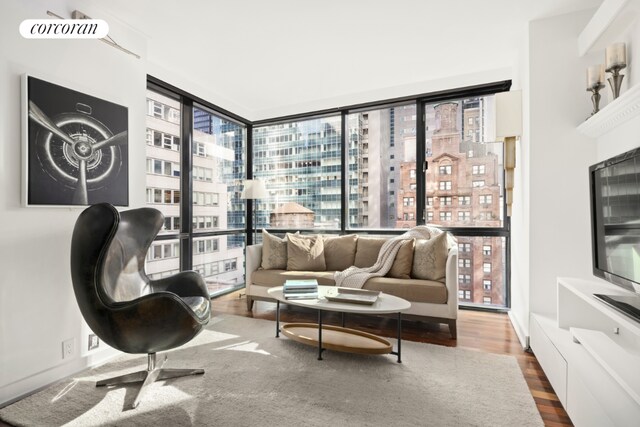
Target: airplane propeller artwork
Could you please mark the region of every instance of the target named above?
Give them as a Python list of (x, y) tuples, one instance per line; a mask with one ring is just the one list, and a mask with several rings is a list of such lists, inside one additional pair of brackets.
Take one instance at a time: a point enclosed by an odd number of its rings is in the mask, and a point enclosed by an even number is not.
[[(88, 205), (88, 190), (102, 188), (117, 176), (122, 166), (122, 154), (119, 147), (128, 143), (128, 132), (124, 131), (114, 135), (105, 125), (79, 108), (77, 112), (61, 113), (50, 119), (33, 101), (29, 101), (29, 119), (41, 127), (44, 131), (37, 134), (36, 153), (46, 173), (54, 180), (74, 190), (72, 201), (76, 204)], [(82, 104), (90, 111), (90, 107)]]

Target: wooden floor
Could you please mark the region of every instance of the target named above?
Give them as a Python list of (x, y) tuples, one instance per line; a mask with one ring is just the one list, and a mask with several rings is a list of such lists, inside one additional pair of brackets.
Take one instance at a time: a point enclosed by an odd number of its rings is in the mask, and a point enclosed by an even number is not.
[[(513, 355), (517, 359), (528, 386), (546, 426), (552, 427), (563, 426), (572, 426), (571, 422), (533, 354), (523, 351), (521, 346), (506, 314), (464, 310), (460, 310), (458, 322), (458, 340), (451, 340), (447, 326), (413, 321), (403, 321), (403, 339), (407, 340), (468, 349), (490, 353)], [(270, 320), (275, 320), (275, 304), (259, 301), (254, 304), (253, 312), (246, 311), (246, 302), (241, 290), (221, 297), (215, 298), (212, 302), (213, 315), (224, 313)], [(396, 334), (396, 326), (395, 319), (370, 316), (348, 315), (347, 326), (379, 335), (394, 338)], [(281, 311), (281, 320), (285, 322), (307, 321), (314, 322), (317, 318), (316, 312), (297, 307), (284, 305)], [(323, 322), (339, 324), (341, 319), (334, 313), (329, 313), (323, 317)], [(1, 421), (0, 427), (11, 427)]]
[[(415, 321), (403, 321), (402, 332), (403, 339), (414, 341), (468, 349), (491, 353), (511, 355), (516, 357), (537, 407), (546, 426), (554, 427), (561, 426), (573, 426), (534, 355), (524, 351), (506, 314), (466, 310), (460, 310), (458, 321), (458, 336), (456, 341), (450, 338), (447, 326)], [(212, 305), (213, 315), (223, 313), (269, 320), (275, 320), (275, 303), (256, 301), (252, 312), (246, 311), (246, 302), (241, 290), (215, 299)], [(371, 316), (348, 315), (347, 326), (379, 335), (394, 338), (396, 334), (396, 319)], [(288, 322), (310, 321), (314, 323), (317, 319), (317, 312), (303, 308), (283, 305), (281, 309), (281, 321)], [(323, 322), (340, 325), (339, 314), (327, 313), (323, 318)]]

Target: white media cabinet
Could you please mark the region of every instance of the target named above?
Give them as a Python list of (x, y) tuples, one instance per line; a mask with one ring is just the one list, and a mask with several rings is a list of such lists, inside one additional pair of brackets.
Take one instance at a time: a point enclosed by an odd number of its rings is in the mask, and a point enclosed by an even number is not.
[(617, 286), (601, 281), (570, 278), (557, 278), (557, 319), (532, 312), (530, 326), (530, 346), (573, 423), (578, 427), (589, 426), (640, 426), (640, 323), (614, 309), (594, 297), (594, 293), (612, 295), (628, 295), (632, 293)]

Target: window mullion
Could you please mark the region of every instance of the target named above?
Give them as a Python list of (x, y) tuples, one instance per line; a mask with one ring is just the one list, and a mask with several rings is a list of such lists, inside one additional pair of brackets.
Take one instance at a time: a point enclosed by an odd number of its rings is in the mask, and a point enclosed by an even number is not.
[(181, 97), (182, 108), (181, 109), (181, 175), (180, 184), (181, 191), (180, 206), (181, 219), (180, 237), (181, 253), (180, 262), (181, 270), (191, 270), (193, 267), (193, 255), (192, 251), (193, 231), (193, 193), (192, 170), (193, 162), (192, 158), (193, 146), (193, 103), (189, 98)]

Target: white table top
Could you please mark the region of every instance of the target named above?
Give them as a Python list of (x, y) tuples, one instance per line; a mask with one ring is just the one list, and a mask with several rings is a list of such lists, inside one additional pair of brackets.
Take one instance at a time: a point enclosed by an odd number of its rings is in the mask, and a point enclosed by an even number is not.
[(373, 314), (380, 314), (397, 313), (405, 311), (411, 307), (411, 303), (404, 299), (384, 293), (380, 293), (377, 301), (371, 305), (327, 301), (323, 296), (331, 289), (340, 289), (334, 286), (318, 286), (319, 299), (298, 300), (286, 299), (283, 295), (282, 286), (269, 289), (268, 294), (279, 301), (287, 304), (312, 308), (322, 310), (350, 313)]

